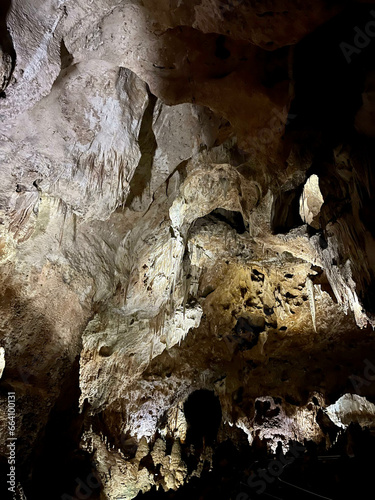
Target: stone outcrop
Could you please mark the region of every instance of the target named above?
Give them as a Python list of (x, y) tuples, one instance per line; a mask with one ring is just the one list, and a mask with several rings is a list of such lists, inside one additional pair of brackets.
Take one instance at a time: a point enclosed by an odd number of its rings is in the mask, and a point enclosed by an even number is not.
[[(338, 448), (343, 455), (356, 458), (363, 434), (373, 425), (375, 395), (374, 292), (375, 288), (373, 142), (373, 75), (372, 4), (367, 2), (205, 0), (181, 1), (127, 1), (15, 0), (0, 7), (0, 397), (0, 480), (7, 474), (7, 392), (16, 393), (17, 481), (13, 498), (40, 498), (46, 476), (51, 499), (74, 498), (80, 490), (97, 499), (127, 499), (187, 488), (214, 475), (224, 460), (239, 464), (234, 480), (238, 486), (251, 468), (241, 457), (288, 454), (296, 442), (325, 456)], [(342, 43), (356, 44), (350, 63), (342, 50)], [(360, 26), (367, 38), (358, 49), (355, 36)]]

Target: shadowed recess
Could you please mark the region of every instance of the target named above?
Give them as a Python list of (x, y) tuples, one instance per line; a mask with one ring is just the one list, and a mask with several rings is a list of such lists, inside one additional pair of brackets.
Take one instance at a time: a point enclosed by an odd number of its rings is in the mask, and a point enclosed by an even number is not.
[(184, 405), (185, 416), (188, 424), (188, 429), (186, 441), (199, 445), (207, 445), (212, 444), (216, 437), (222, 416), (220, 403), (218, 398), (212, 391), (204, 390), (199, 390), (192, 393), (188, 398)]

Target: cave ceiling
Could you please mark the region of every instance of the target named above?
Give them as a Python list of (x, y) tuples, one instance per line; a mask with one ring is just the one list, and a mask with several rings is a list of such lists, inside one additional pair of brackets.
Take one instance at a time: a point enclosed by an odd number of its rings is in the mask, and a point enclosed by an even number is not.
[[(244, 450), (264, 445), (268, 454), (286, 453), (292, 442), (331, 450), (360, 429), (373, 433), (375, 409), (375, 175), (375, 4), (360, 1), (300, 0), (3, 0), (0, 9), (0, 471), (5, 493), (13, 499), (72, 499), (130, 500), (153, 491), (177, 491), (212, 469), (223, 442)], [(5, 480), (8, 471), (9, 393), (16, 395), (17, 477), (13, 490)], [(245, 500), (250, 497), (228, 494), (222, 499)], [(48, 475), (48, 494), (42, 489)]]

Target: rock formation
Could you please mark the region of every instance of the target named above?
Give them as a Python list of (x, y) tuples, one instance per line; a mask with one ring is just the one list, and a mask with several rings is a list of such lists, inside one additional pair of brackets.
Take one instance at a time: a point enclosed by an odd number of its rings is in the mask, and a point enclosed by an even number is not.
[[(284, 463), (269, 483), (268, 494), (290, 498), (295, 484), (327, 498), (341, 498), (370, 482), (375, 408), (375, 250), (374, 107), (375, 5), (365, 1), (201, 0), (5, 0), (0, 7), (0, 429), (0, 490), (13, 499), (53, 499), (216, 498), (244, 500), (254, 493), (257, 474), (276, 464)], [(15, 394), (16, 477), (14, 484), (6, 483), (10, 465), (10, 394)], [(350, 481), (346, 466), (362, 479)], [(313, 484), (310, 473), (322, 479)]]

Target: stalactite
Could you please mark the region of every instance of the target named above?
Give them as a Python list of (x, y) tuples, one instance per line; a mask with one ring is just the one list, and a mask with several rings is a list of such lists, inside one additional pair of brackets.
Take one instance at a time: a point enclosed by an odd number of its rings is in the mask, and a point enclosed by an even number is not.
[(306, 286), (309, 302), (312, 320), (314, 331), (317, 332), (316, 325), (316, 315), (315, 298), (314, 285), (312, 281), (308, 276), (306, 279)]

